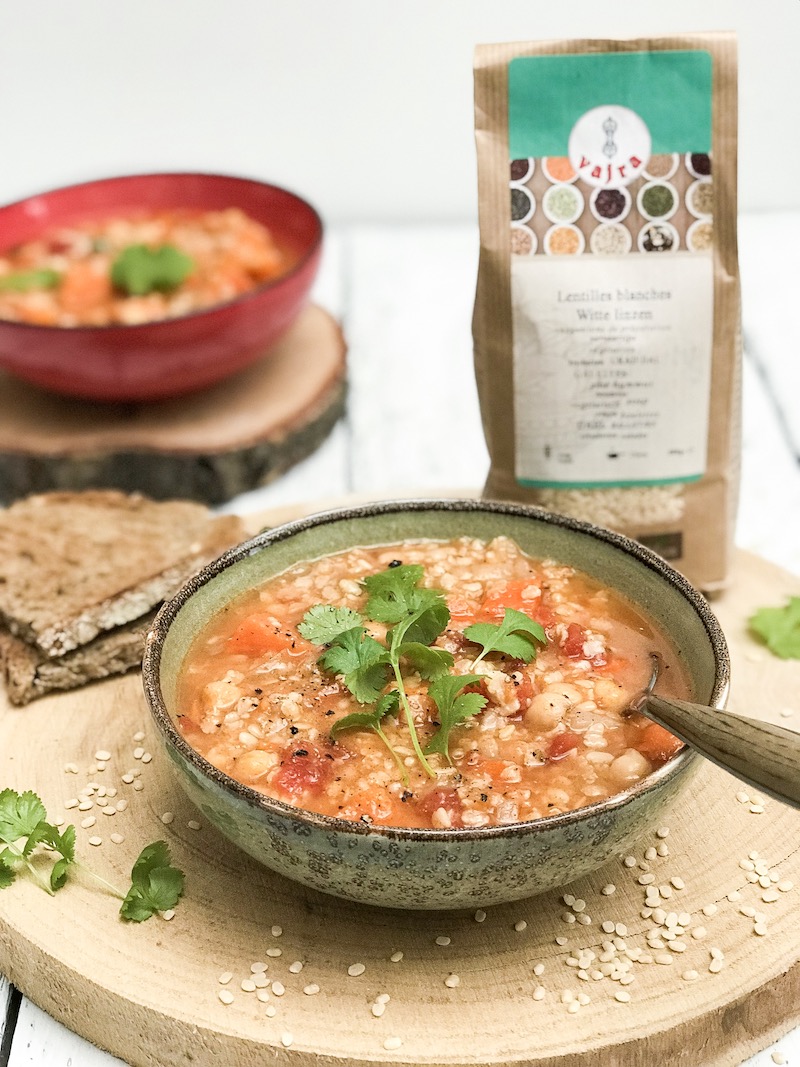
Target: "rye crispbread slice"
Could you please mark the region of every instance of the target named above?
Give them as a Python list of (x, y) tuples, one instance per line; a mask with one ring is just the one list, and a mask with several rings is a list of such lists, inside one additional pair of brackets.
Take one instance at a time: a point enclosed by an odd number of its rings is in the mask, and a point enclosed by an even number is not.
[(155, 609), (138, 619), (101, 634), (85, 645), (59, 657), (47, 657), (40, 650), (5, 631), (0, 631), (0, 672), (3, 676), (9, 701), (14, 705), (24, 705), (54, 691), (66, 691), (114, 675), (124, 673), (141, 665), (146, 633), (156, 614)]
[(175, 592), (187, 577), (246, 535), (240, 520), (234, 516), (214, 517), (205, 506), (184, 500), (155, 501), (138, 494), (99, 490), (83, 492), (56, 492), (27, 497), (0, 513), (0, 620), (12, 635), (35, 647), (47, 657), (59, 657), (92, 641), (97, 635), (138, 619)]

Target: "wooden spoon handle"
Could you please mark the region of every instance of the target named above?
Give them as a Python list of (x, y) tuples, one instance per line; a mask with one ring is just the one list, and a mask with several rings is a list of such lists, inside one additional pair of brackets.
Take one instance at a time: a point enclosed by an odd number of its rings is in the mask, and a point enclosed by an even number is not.
[(800, 733), (746, 717), (674, 699), (666, 699), (651, 693), (643, 701), (642, 711), (709, 759), (744, 782), (793, 807), (800, 808)]

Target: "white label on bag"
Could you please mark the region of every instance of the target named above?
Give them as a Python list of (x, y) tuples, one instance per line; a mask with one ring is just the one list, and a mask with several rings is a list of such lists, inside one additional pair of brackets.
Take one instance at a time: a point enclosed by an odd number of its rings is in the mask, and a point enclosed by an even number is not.
[(692, 481), (705, 472), (709, 415), (713, 314), (713, 268), (711, 256), (680, 252), (612, 257), (587, 256), (512, 256), (511, 271), (513, 314), (517, 480), (527, 486), (557, 488), (644, 485)]

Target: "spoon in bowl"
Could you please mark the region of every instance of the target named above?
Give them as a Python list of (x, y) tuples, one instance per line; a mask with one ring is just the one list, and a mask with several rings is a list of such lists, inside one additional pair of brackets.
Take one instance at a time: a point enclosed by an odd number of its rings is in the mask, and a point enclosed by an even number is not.
[(662, 697), (654, 692), (660, 669), (660, 657), (654, 653), (652, 674), (646, 689), (630, 706), (630, 710), (642, 713), (668, 730), (712, 762), (746, 783), (790, 806), (800, 809), (800, 733), (747, 717), (670, 697)]

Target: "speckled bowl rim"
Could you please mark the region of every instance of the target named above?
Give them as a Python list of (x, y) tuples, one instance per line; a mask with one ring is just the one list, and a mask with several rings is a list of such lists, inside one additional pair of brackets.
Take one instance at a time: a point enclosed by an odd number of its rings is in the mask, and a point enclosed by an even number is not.
[(423, 511), (478, 512), (532, 519), (583, 534), (620, 550), (651, 570), (680, 593), (699, 618), (707, 634), (714, 659), (714, 687), (708, 704), (718, 710), (724, 709), (730, 685), (730, 659), (726, 640), (718, 621), (700, 592), (683, 576), (652, 550), (625, 536), (590, 523), (533, 506), (483, 500), (450, 498), (389, 500), (323, 511), (268, 529), (224, 553), (196, 574), (160, 609), (146, 637), (142, 671), (144, 694), (153, 719), (166, 744), (203, 776), (250, 807), (321, 830), (360, 836), (377, 835), (394, 841), (470, 841), (525, 836), (568, 826), (623, 807), (658, 788), (701, 757), (688, 746), (639, 782), (609, 798), (565, 813), (492, 827), (437, 829), (408, 828), (362, 823), (309, 811), (267, 796), (233, 779), (203, 758), (178, 732), (164, 702), (160, 681), (161, 652), (170, 627), (190, 597), (213, 578), (236, 563), (304, 531), (348, 520), (405, 512)]

